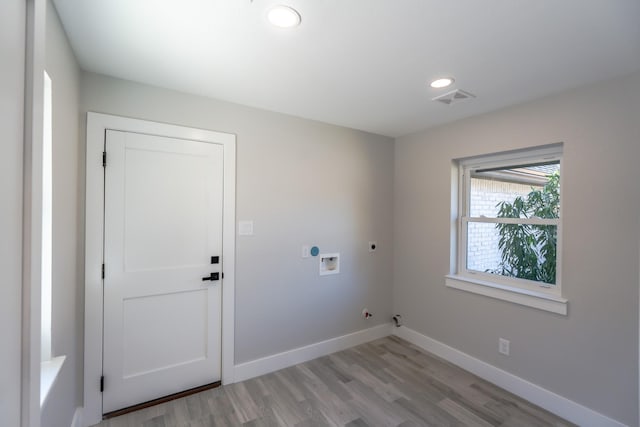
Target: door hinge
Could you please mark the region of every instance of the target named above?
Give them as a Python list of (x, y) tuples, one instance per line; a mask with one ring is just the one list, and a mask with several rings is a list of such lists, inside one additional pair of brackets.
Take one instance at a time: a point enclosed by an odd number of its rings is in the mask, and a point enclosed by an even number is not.
[(105, 265), (103, 262), (101, 269), (101, 276), (103, 280), (105, 277)]
[(102, 159), (103, 167), (106, 167), (106, 163), (107, 155), (106, 151), (103, 151), (102, 155)]
[(100, 379), (100, 392), (103, 392), (104, 390), (104, 376), (101, 376)]
[(224, 272), (221, 273), (222, 279), (224, 279)]

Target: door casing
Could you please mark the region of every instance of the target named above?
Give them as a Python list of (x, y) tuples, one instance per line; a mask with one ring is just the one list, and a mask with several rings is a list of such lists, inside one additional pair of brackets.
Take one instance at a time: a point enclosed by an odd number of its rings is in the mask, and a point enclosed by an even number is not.
[[(223, 199), (222, 256), (224, 260), (224, 279), (222, 291), (222, 384), (234, 383), (235, 255), (235, 178), (236, 136), (232, 134), (104, 114), (89, 112), (87, 116), (87, 132), (85, 208), (85, 305), (84, 360), (84, 395), (83, 424), (87, 426), (100, 422), (102, 418), (102, 394), (100, 390), (100, 379), (102, 372), (103, 339), (102, 335), (103, 321), (102, 265), (103, 259), (104, 197), (104, 183), (103, 154), (105, 133), (107, 129), (116, 130), (222, 144), (224, 148), (223, 164), (224, 170)], [(108, 377), (105, 381), (105, 387), (108, 387)]]

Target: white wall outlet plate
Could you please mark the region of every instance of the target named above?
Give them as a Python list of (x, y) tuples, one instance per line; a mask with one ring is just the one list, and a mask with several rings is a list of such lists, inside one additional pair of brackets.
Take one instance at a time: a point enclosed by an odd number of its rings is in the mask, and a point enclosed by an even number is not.
[(503, 354), (508, 356), (510, 353), (510, 341), (503, 338), (499, 338), (499, 353)]

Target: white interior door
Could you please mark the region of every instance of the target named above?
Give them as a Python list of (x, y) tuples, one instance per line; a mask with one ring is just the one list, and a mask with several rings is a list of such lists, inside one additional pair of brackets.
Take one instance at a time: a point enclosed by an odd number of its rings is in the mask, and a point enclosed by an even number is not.
[(221, 372), (221, 317), (223, 174), (223, 146), (219, 144), (108, 130), (105, 144), (107, 163), (105, 168), (104, 257), (105, 268), (104, 291), (103, 373), (104, 377), (103, 414), (220, 380)]

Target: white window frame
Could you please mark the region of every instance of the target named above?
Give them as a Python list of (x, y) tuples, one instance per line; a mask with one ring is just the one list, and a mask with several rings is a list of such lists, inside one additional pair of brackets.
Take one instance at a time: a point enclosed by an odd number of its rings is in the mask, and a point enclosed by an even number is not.
[(49, 361), (52, 355), (51, 342), (52, 289), (52, 82), (46, 70), (44, 76), (43, 132), (42, 159), (42, 213), (41, 217), (42, 223), (41, 290), (41, 362)]
[(43, 79), (44, 83), (43, 112), (43, 136), (41, 150), (42, 167), (41, 172), (41, 261), (40, 277), (41, 287), (41, 325), (40, 329), (41, 335), (40, 399), (40, 407), (43, 407), (62, 369), (66, 356), (62, 355), (53, 358), (52, 341), (52, 260), (53, 180), (53, 159), (52, 155), (53, 145), (53, 85), (50, 77), (45, 69)]
[[(453, 196), (452, 201), (457, 200), (457, 204), (452, 206), (454, 211), (452, 217), (455, 221), (455, 227), (451, 227), (455, 235), (451, 241), (456, 247), (452, 252), (451, 273), (446, 276), (446, 286), (453, 288), (508, 301), (564, 315), (567, 315), (567, 300), (562, 297), (561, 279), (562, 275), (562, 205), (561, 203), (559, 218), (550, 219), (534, 218), (503, 218), (469, 217), (471, 174), (477, 170), (559, 161), (562, 172), (562, 144), (554, 144), (546, 146), (456, 160), (457, 174), (453, 174), (458, 184), (451, 187), (458, 194)], [(556, 283), (552, 285), (544, 283), (471, 270), (467, 269), (467, 227), (468, 223), (494, 223), (552, 225), (557, 227)], [(562, 178), (564, 174), (560, 173), (560, 188), (562, 189)]]

